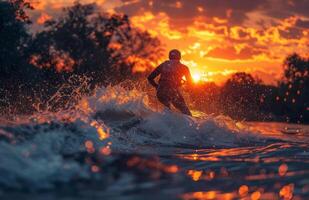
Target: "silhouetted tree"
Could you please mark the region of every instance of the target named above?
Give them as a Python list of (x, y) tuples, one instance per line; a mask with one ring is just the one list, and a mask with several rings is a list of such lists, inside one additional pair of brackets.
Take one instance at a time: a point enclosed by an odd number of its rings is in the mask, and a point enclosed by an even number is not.
[[(27, 2), (23, 0), (12, 0), (8, 1), (0, 1), (0, 81), (1, 111), (7, 114), (8, 109), (15, 110), (15, 112), (28, 111), (32, 102), (25, 103), (25, 99), (31, 95), (32, 91), (29, 89), (34, 81), (33, 77), (36, 77), (39, 72), (39, 70), (28, 64), (27, 60), (26, 49), (30, 36), (27, 32), (27, 27), (31, 22), (25, 12), (26, 9), (32, 9), (31, 5)], [(1, 108), (7, 108), (5, 110)]]
[(186, 93), (188, 93), (190, 98), (191, 108), (210, 114), (219, 112), (218, 108), (219, 104), (220, 87), (213, 82), (199, 82), (199, 83), (194, 86), (195, 87), (186, 88)]
[(6, 78), (14, 73), (14, 74), (18, 72), (20, 68), (19, 65), (23, 64), (22, 53), (23, 48), (26, 41), (28, 40), (29, 36), (26, 30), (26, 25), (30, 22), (28, 16), (25, 14), (24, 9), (29, 9), (31, 8), (29, 3), (26, 3), (22, 0), (18, 0), (14, 1), (0, 1), (0, 78)]
[(251, 75), (243, 72), (233, 74), (230, 79), (229, 78), (223, 87), (222, 86), (220, 98), (223, 113), (228, 115), (234, 117), (238, 119), (252, 119), (257, 117), (256, 114), (258, 109), (259, 101), (259, 93), (257, 92), (259, 83), (259, 81), (255, 80)]
[[(104, 86), (110, 84), (116, 84), (126, 79), (132, 79), (133, 72), (140, 61), (147, 61), (152, 62), (159, 58), (162, 51), (159, 40), (150, 36), (147, 32), (143, 32), (131, 27), (128, 17), (124, 15), (111, 15), (98, 12), (95, 4), (84, 5), (77, 3), (71, 7), (64, 9), (64, 16), (45, 22), (44, 30), (31, 37), (27, 32), (26, 26), (30, 23), (29, 17), (25, 14), (25, 9), (32, 9), (29, 3), (22, 0), (12, 0), (10, 1), (0, 1), (0, 78), (1, 108), (6, 108), (10, 105), (15, 108), (25, 107), (30, 109), (33, 103), (37, 103), (53, 109), (73, 105), (71, 100), (78, 93), (89, 94), (97, 86)], [(13, 105), (17, 101), (19, 106)]]
[[(88, 85), (87, 89), (89, 93), (97, 86), (105, 86), (111, 84), (116, 84), (122, 81), (133, 77), (133, 69), (136, 65), (136, 61), (152, 61), (160, 56), (161, 49), (159, 40), (152, 37), (146, 32), (142, 32), (131, 27), (129, 19), (126, 15), (112, 15), (101, 13), (96, 10), (95, 4), (88, 4), (84, 5), (77, 3), (71, 7), (65, 8), (63, 16), (46, 22), (44, 30), (36, 35), (29, 49), (32, 54), (29, 61), (34, 65), (42, 69), (44, 73), (44, 88), (46, 94), (42, 95), (46, 97), (46, 101), (50, 95), (58, 92), (60, 87), (72, 76), (87, 77)], [(84, 83), (85, 79), (81, 78), (79, 82), (77, 77), (72, 87), (72, 91)]]
[(45, 30), (38, 34), (32, 44), (33, 51), (32, 62), (42, 68), (49, 69), (54, 73), (59, 72), (63, 72), (71, 74), (83, 75), (92, 79), (91, 84), (96, 85), (105, 85), (118, 82), (130, 77), (134, 63), (134, 59), (129, 58), (153, 59), (153, 54), (158, 50), (159, 44), (158, 40), (150, 37), (148, 33), (143, 33), (131, 28), (129, 20), (126, 15), (113, 15), (111, 16), (97, 12), (94, 4), (81, 5), (77, 3), (73, 6), (65, 9), (65, 15), (52, 21), (48, 21), (45, 25)]
[(278, 97), (284, 105), (284, 110), (283, 114), (287, 117), (287, 121), (298, 122), (309, 122), (309, 116), (308, 112), (309, 104), (309, 59), (301, 57), (297, 54), (292, 54), (285, 59), (284, 64), (284, 77), (282, 82), (280, 82), (280, 94)]

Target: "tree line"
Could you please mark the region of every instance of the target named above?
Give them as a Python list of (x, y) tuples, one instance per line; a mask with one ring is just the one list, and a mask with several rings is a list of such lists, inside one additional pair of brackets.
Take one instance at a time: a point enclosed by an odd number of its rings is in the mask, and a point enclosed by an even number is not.
[(131, 26), (128, 16), (120, 14), (110, 14), (100, 12), (95, 4), (84, 4), (76, 3), (72, 6), (64, 9), (60, 17), (45, 22), (43, 30), (35, 34), (31, 34), (28, 30), (31, 23), (30, 18), (26, 15), (26, 10), (33, 9), (30, 3), (24, 0), (1, 0), (0, 5), (0, 93), (1, 97), (0, 106), (2, 113), (30, 113), (34, 110), (40, 110), (49, 109), (54, 111), (72, 106), (75, 102), (73, 96), (78, 100), (79, 95), (91, 94), (94, 88), (118, 83), (124, 80), (139, 78), (138, 73), (134, 73), (135, 68), (140, 61), (153, 62), (159, 59), (162, 55), (163, 50), (159, 40), (148, 33), (138, 30)]
[[(139, 82), (147, 76), (147, 71), (143, 73), (137, 73), (140, 68), (149, 68), (149, 63), (156, 63), (162, 56), (163, 50), (161, 42), (149, 34), (132, 27), (128, 16), (120, 14), (110, 14), (100, 12), (95, 4), (84, 4), (76, 3), (72, 6), (64, 9), (60, 17), (46, 21), (42, 30), (34, 34), (29, 33), (30, 18), (26, 15), (26, 10), (33, 9), (31, 5), (24, 0), (0, 0), (0, 114), (5, 115), (10, 114), (27, 113), (42, 110), (50, 110), (55, 111), (72, 107), (82, 95), (90, 95), (98, 87), (116, 84), (128, 80)], [(309, 58), (305, 58), (293, 53), (286, 58), (283, 65), (284, 69), (284, 75), (281, 81), (275, 86), (266, 85), (260, 80), (247, 73), (239, 72), (231, 76), (222, 87), (212, 83), (200, 83), (196, 88), (188, 88), (186, 92), (193, 108), (208, 113), (223, 114), (239, 120), (270, 120), (305, 123), (309, 123), (309, 96), (308, 92), (309, 82)]]
[(254, 77), (250, 74), (242, 72), (235, 73), (227, 80), (223, 86), (218, 86), (214, 83), (202, 83), (195, 89), (187, 91), (192, 99), (192, 106), (197, 109), (209, 113), (222, 114), (227, 115), (235, 119), (242, 120), (271, 121), (278, 121), (298, 123), (309, 123), (309, 58), (302, 57), (297, 54), (292, 54), (287, 57), (283, 63), (284, 75), (276, 86), (266, 85), (259, 79)]

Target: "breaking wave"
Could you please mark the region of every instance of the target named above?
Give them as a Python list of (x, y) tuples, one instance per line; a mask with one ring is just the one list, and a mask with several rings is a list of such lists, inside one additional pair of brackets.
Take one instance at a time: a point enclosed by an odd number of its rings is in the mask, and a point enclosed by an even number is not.
[(77, 109), (70, 111), (63, 111), (56, 113), (41, 113), (26, 117), (20, 117), (13, 122), (2, 120), (0, 131), (0, 185), (9, 188), (47, 189), (55, 187), (60, 184), (80, 180), (88, 180), (93, 177), (93, 172), (99, 169), (92, 163), (102, 163), (96, 165), (108, 165), (114, 162), (122, 154), (167, 155), (205, 148), (227, 148), (243, 146), (252, 146), (273, 141), (275, 139), (265, 137), (253, 132), (249, 131), (240, 123), (223, 116), (209, 116), (199, 113), (199, 117), (190, 117), (178, 113), (153, 108), (146, 94), (137, 90), (127, 90), (119, 86), (99, 89), (94, 96), (82, 99)]

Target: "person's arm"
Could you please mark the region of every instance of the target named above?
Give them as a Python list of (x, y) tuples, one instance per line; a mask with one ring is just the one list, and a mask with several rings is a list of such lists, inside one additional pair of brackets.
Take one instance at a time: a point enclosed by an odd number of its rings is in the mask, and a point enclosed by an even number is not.
[(185, 77), (188, 85), (191, 86), (193, 85), (193, 81), (190, 71), (188, 67), (186, 67), (185, 70)]
[(161, 72), (162, 64), (160, 65), (148, 76), (148, 80), (151, 85), (156, 88), (158, 88), (158, 84), (156, 83), (154, 79), (161, 74)]

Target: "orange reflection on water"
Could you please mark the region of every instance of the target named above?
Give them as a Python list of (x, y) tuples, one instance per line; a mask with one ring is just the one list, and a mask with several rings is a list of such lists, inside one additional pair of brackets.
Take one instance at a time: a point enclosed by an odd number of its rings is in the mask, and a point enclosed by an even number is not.
[(92, 141), (88, 140), (85, 142), (85, 147), (88, 153), (94, 153), (95, 151), (95, 149)]
[[(215, 151), (209, 151), (204, 153), (203, 151), (199, 151), (201, 152), (198, 154), (178, 154), (178, 157), (189, 160), (208, 161), (219, 161), (223, 160), (219, 157), (237, 156), (247, 154), (251, 154), (253, 150), (257, 151), (260, 149), (256, 147), (247, 147), (246, 148), (242, 148), (222, 149), (218, 149)], [(255, 158), (232, 158), (234, 159), (244, 161), (258, 162), (259, 160), (259, 158), (257, 157)]]
[[(254, 148), (235, 148), (231, 149), (219, 149), (214, 152), (210, 152), (198, 154), (178, 154), (177, 156), (183, 159), (189, 160), (200, 161), (221, 161), (223, 157), (233, 156), (252, 153), (252, 149)], [(233, 158), (234, 160), (249, 161), (253, 162), (257, 162), (260, 160), (257, 158)]]
[(205, 191), (207, 192), (201, 191), (197, 191), (199, 192), (193, 192), (184, 194), (180, 197), (184, 200), (210, 200), (214, 199), (227, 200), (235, 199), (236, 195), (235, 193), (222, 193), (218, 191)]
[(144, 159), (140, 157), (136, 156), (135, 156), (130, 159), (126, 163), (128, 167), (135, 167), (139, 169), (144, 169), (148, 168), (153, 170), (157, 170), (163, 172), (173, 174), (178, 172), (179, 171), (179, 167), (176, 165), (167, 165), (162, 163), (157, 159), (149, 160), (151, 159)]
[(280, 197), (281, 197), (285, 200), (289, 200), (293, 198), (294, 186), (294, 184), (290, 184), (283, 186), (279, 193)]
[(105, 127), (104, 127), (101, 125), (96, 121), (93, 121), (89, 124), (92, 126), (96, 128), (97, 130), (97, 134), (98, 132), (99, 138), (100, 140), (104, 140), (110, 137), (109, 130), (109, 128)]
[(246, 185), (242, 185), (242, 187), (241, 185), (238, 191), (238, 192), (240, 196), (240, 197), (244, 197), (248, 195), (249, 189), (250, 188)]
[[(96, 128), (98, 133), (99, 137), (100, 140), (104, 140), (110, 137), (109, 133), (109, 129), (106, 127), (104, 127), (96, 121), (93, 121), (89, 124), (92, 126)], [(111, 154), (111, 142), (108, 142), (107, 146), (101, 148), (99, 151), (101, 154), (107, 156)], [(91, 144), (86, 142), (86, 147), (88, 152), (89, 152), (88, 150), (91, 146), (92, 151), (91, 149), (92, 154), (93, 152), (94, 154), (95, 150), (92, 143)], [(87, 147), (88, 145), (88, 149)]]
[(188, 160), (201, 161), (220, 161), (220, 159), (216, 157), (210, 157), (202, 155), (196, 154), (178, 154), (178, 157)]
[(213, 171), (207, 171), (203, 172), (202, 170), (192, 170), (192, 169), (187, 171), (187, 175), (190, 176), (193, 181), (206, 180), (210, 180), (214, 179), (215, 175), (215, 172)]
[[(252, 175), (245, 176), (245, 180), (249, 181), (258, 180), (263, 180), (270, 179), (278, 177), (278, 175), (274, 173), (264, 174), (266, 173), (260, 173), (262, 174)], [(283, 176), (287, 177), (298, 176), (305, 175), (309, 174), (309, 170), (303, 170), (299, 171), (295, 171), (285, 172), (287, 173)]]
[(103, 155), (107, 156), (111, 154), (111, 151), (110, 146), (105, 146), (107, 147), (102, 147), (100, 151)]
[(177, 165), (170, 165), (172, 166), (167, 166), (165, 167), (165, 171), (167, 171), (169, 173), (176, 173), (180, 170), (179, 169)]
[[(292, 139), (298, 141), (308, 141), (309, 138), (307, 137), (309, 132), (309, 126), (307, 125), (291, 124), (279, 123), (271, 122), (273, 123), (261, 122), (247, 122), (243, 124), (248, 126), (245, 127), (250, 131), (255, 132), (256, 132), (261, 134), (270, 136), (274, 136), (278, 138), (283, 138), (281, 139), (287, 138)], [(280, 99), (278, 96), (276, 100)], [(293, 138), (290, 137), (293, 136)]]
[(108, 138), (110, 136), (108, 132), (104, 131), (102, 127), (98, 127), (97, 129), (98, 135), (99, 133), (99, 138), (100, 140), (104, 140)]
[(277, 192), (264, 192), (264, 188), (258, 188), (260, 189), (254, 191), (250, 194), (249, 189), (246, 185), (242, 185), (239, 189), (238, 193), (236, 192), (211, 191), (205, 191), (189, 192), (181, 195), (182, 200), (213, 200), (211, 199), (226, 200), (236, 199), (247, 200), (276, 200), (280, 199), (285, 200), (290, 200), (292, 199), (299, 200), (301, 199), (297, 196), (293, 196), (293, 192), (294, 188), (293, 184), (292, 184), (285, 186), (281, 189), (280, 194), (280, 198)]
[(202, 175), (202, 171), (194, 170), (189, 170), (187, 174), (192, 177), (192, 180), (197, 181), (199, 180)]
[(278, 174), (281, 176), (285, 176), (288, 170), (288, 168), (287, 164), (281, 164), (278, 169)]
[(259, 200), (261, 197), (261, 192), (257, 191), (256, 191), (252, 193), (251, 196), (251, 200)]
[(96, 165), (92, 165), (91, 167), (91, 171), (94, 173), (98, 173), (100, 170), (100, 168)]
[(246, 154), (253, 152), (251, 150), (251, 148), (234, 148), (232, 149), (221, 149), (221, 150), (209, 153), (208, 154), (209, 156), (214, 157), (221, 156), (219, 157), (228, 156), (232, 156)]
[[(208, 161), (212, 162), (221, 161), (232, 161), (251, 162), (255, 163), (262, 162), (266, 163), (295, 161), (296, 158), (290, 159), (282, 156), (278, 157), (256, 156), (255, 157), (247, 156), (248, 155), (256, 154), (257, 155), (266, 155), (270, 153), (275, 152), (279, 149), (289, 148), (293, 146), (292, 145), (284, 143), (280, 144), (272, 144), (267, 146), (253, 147), (245, 147), (225, 149), (220, 149), (214, 150), (210, 149), (200, 150), (196, 151), (199, 153), (187, 154), (177, 154), (177, 157), (188, 160), (197, 161)], [(308, 163), (309, 161), (303, 159), (300, 161)], [(301, 147), (309, 147), (306, 144)], [(284, 166), (282, 166), (281, 170), (285, 170)]]

